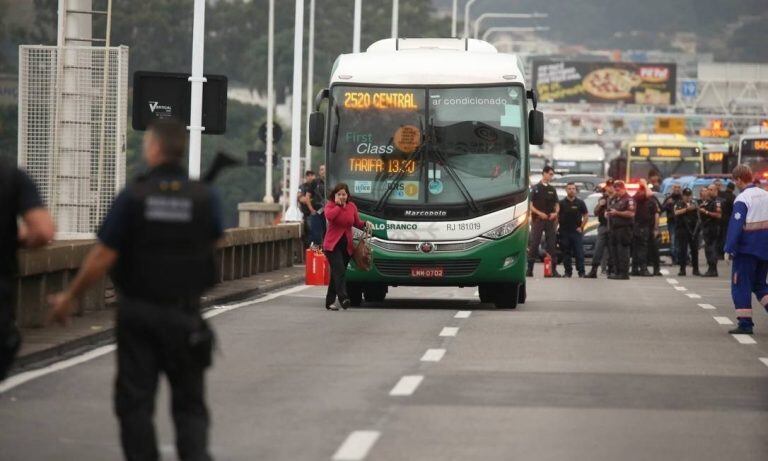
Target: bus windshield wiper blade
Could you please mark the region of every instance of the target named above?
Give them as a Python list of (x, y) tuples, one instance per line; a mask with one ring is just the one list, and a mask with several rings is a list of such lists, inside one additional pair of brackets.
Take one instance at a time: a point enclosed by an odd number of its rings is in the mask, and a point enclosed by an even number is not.
[[(373, 208), (374, 211), (380, 211), (387, 202), (397, 186), (400, 183), (407, 173), (407, 168), (401, 168), (388, 186), (385, 192)], [(417, 161), (417, 156), (421, 154), (426, 147), (426, 143), (425, 142), (406, 158), (405, 162)], [(384, 178), (386, 181), (386, 176)]]
[(455, 183), (467, 203), (474, 213), (478, 211), (478, 207), (465, 185), (461, 180), (455, 170), (454, 167), (449, 164), (444, 154), (437, 148), (433, 146), (432, 151), (440, 162), (446, 171)]

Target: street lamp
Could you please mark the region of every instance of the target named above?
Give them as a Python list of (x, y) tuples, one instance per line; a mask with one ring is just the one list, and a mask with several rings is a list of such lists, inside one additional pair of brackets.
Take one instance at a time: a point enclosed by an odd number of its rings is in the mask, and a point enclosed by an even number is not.
[(304, 0), (295, 0), (294, 48), (292, 107), (291, 151), (289, 185), (289, 199), (288, 208), (284, 217), (284, 222), (301, 222), (302, 214), (298, 207), (298, 187), (300, 179), (301, 146), (302, 142), (301, 136), (302, 82), (303, 35), (304, 5)]
[(202, 124), (202, 112), (203, 84), (206, 80), (203, 75), (203, 69), (205, 26), (205, 0), (195, 0), (194, 6), (193, 21), (192, 66), (190, 78), (191, 87), (190, 125), (187, 127), (190, 132), (188, 169), (189, 177), (196, 180), (200, 177), (201, 159), (201, 137), (203, 129)]
[(305, 169), (311, 169), (312, 155), (312, 147), (309, 142), (309, 119), (313, 106), (313, 89), (314, 55), (315, 23), (315, 6), (316, 0), (310, 0), (309, 36), (308, 51), (307, 87), (306, 102), (306, 120), (307, 124), (306, 135), (305, 160)]
[(545, 31), (549, 30), (549, 27), (537, 26), (535, 27), (492, 27), (486, 30), (482, 36), (482, 40), (487, 40), (489, 36), (494, 33), (503, 32), (532, 32)]
[(353, 53), (360, 53), (361, 29), (361, 16), (362, 0), (355, 0), (354, 7), (353, 39)]
[(391, 35), (393, 39), (398, 39), (399, 17), (399, 0), (393, 0), (392, 13), (392, 24)]
[(266, 203), (274, 203), (274, 198), (272, 194), (274, 151), (274, 141), (273, 137), (274, 119), (274, 49), (274, 4), (275, 0), (269, 0), (268, 23), (268, 44), (267, 109), (266, 144), (266, 170), (265, 193), (263, 201)]
[(479, 26), (482, 21), (486, 19), (497, 18), (525, 19), (532, 19), (547, 18), (548, 16), (547, 14), (537, 13), (528, 14), (512, 13), (483, 13), (475, 20), (473, 28), (474, 28), (474, 38), (477, 39), (478, 38)]
[(472, 5), (477, 0), (467, 0), (469, 1), (465, 4), (464, 17), (464, 32), (463, 37), (468, 39), (469, 35), (469, 15), (470, 9)]

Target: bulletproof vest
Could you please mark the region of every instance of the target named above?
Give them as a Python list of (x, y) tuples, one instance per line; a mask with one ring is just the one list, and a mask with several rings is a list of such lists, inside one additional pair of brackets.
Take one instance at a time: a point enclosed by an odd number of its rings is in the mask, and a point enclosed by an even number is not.
[[(692, 234), (696, 231), (698, 220), (698, 214), (699, 214), (697, 210), (692, 210), (687, 212), (676, 217), (676, 221), (678, 225), (678, 229), (687, 231)], [(675, 209), (681, 209), (687, 207), (687, 205), (682, 198), (675, 203)]]
[[(609, 206), (609, 209), (620, 211), (626, 211), (630, 209), (630, 201), (633, 199), (627, 194), (620, 197), (616, 196)], [(610, 217), (610, 224), (612, 228), (618, 228), (633, 226), (633, 218), (622, 217), (618, 216)]]
[(204, 183), (182, 179), (170, 179), (166, 177), (150, 177), (131, 185), (132, 203), (129, 219), (131, 230), (125, 252), (121, 251), (113, 277), (116, 285), (127, 296), (158, 302), (194, 299), (215, 283), (213, 224), (210, 189)]

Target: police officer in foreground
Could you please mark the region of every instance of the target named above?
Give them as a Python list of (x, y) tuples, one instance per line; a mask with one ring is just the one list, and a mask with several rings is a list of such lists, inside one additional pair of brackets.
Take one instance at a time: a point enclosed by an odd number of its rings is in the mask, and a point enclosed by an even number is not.
[(554, 187), (549, 184), (554, 177), (554, 169), (550, 166), (545, 166), (542, 171), (542, 178), (540, 182), (532, 187), (530, 195), (531, 211), (531, 231), (528, 244), (528, 266), (526, 276), (532, 277), (534, 264), (539, 255), (539, 246), (541, 242), (542, 233), (546, 233), (546, 242), (547, 250), (552, 260), (553, 277), (560, 277), (556, 270), (557, 265), (556, 248), (556, 236), (559, 208), (557, 193)]
[(570, 278), (573, 272), (572, 261), (573, 256), (576, 261), (576, 266), (579, 278), (583, 278), (585, 274), (583, 243), (583, 235), (589, 216), (585, 202), (577, 197), (577, 189), (574, 182), (567, 182), (566, 189), (567, 196), (559, 202), (559, 227), (560, 247), (563, 253), (564, 276)]
[(17, 253), (18, 247), (35, 248), (44, 246), (54, 237), (55, 227), (51, 216), (45, 208), (37, 188), (31, 179), (22, 171), (0, 161), (0, 382), (5, 378), (21, 345), (21, 337), (15, 322), (15, 296), (14, 281), (18, 268)]
[(614, 181), (615, 196), (609, 204), (606, 214), (609, 220), (610, 232), (610, 241), (613, 251), (615, 267), (615, 272), (607, 277), (610, 279), (619, 280), (624, 280), (629, 279), (630, 249), (632, 241), (633, 224), (635, 213), (635, 205), (634, 201), (627, 192), (623, 181)]
[(733, 171), (733, 180), (741, 191), (735, 201), (726, 239), (725, 252), (732, 261), (731, 291), (739, 326), (728, 333), (733, 334), (752, 334), (754, 325), (752, 318), (751, 295), (754, 294), (763, 307), (768, 311), (768, 285), (766, 281), (768, 274), (768, 215), (768, 192), (753, 184), (753, 171), (747, 165), (739, 165)]
[(176, 445), (180, 460), (211, 460), (208, 450), (209, 416), (204, 397), (204, 371), (211, 363), (213, 334), (200, 314), (200, 295), (215, 282), (214, 254), (216, 242), (223, 234), (219, 202), (212, 189), (204, 183), (189, 180), (182, 165), (186, 148), (187, 134), (183, 124), (170, 120), (161, 120), (151, 125), (144, 137), (144, 159), (150, 168), (149, 172), (125, 188), (116, 198), (98, 233), (98, 243), (88, 255), (72, 284), (63, 292), (51, 297), (53, 319), (63, 324), (74, 311), (76, 302), (90, 285), (103, 277), (111, 268), (119, 302), (116, 324), (117, 354), (117, 375), (115, 391), (115, 410), (119, 419), (121, 440), (125, 458), (129, 460), (158, 460), (159, 456), (153, 421), (154, 402), (160, 372), (167, 376), (172, 392), (171, 410), (176, 429)]
[(678, 276), (686, 276), (686, 267), (688, 263), (688, 256), (690, 256), (693, 275), (699, 275), (698, 250), (699, 232), (700, 228), (699, 223), (699, 214), (697, 204), (693, 201), (691, 189), (685, 188), (682, 193), (682, 198), (675, 203), (674, 208), (674, 212), (676, 220), (676, 246), (678, 253), (677, 258), (680, 268)]
[(706, 188), (702, 190), (702, 202), (699, 207), (700, 219), (700, 226), (704, 244), (705, 255), (708, 267), (706, 272), (701, 276), (708, 277), (717, 277), (717, 263), (720, 251), (718, 247), (720, 240), (720, 222), (722, 214), (720, 201), (718, 199), (718, 189), (715, 184), (711, 184)]
[[(602, 264), (604, 259), (609, 259), (609, 237), (608, 220), (606, 216), (607, 207), (608, 203), (614, 195), (613, 180), (609, 179), (603, 188), (603, 195), (598, 201), (594, 209), (594, 213), (598, 220), (597, 237), (594, 250), (591, 271), (584, 278), (597, 278), (598, 271)], [(613, 267), (612, 261), (608, 261), (608, 266)]]

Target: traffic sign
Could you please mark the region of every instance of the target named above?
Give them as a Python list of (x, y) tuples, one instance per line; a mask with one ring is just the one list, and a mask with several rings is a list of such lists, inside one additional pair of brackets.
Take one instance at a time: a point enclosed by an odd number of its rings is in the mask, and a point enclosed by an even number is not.
[[(273, 142), (277, 143), (282, 139), (283, 131), (280, 125), (276, 123), (273, 123)], [(267, 129), (266, 122), (261, 124), (259, 131), (259, 137), (265, 144), (267, 141)]]
[(681, 94), (683, 98), (688, 99), (692, 99), (696, 98), (698, 91), (698, 85), (696, 80), (689, 79), (687, 80), (682, 80), (681, 85)]

